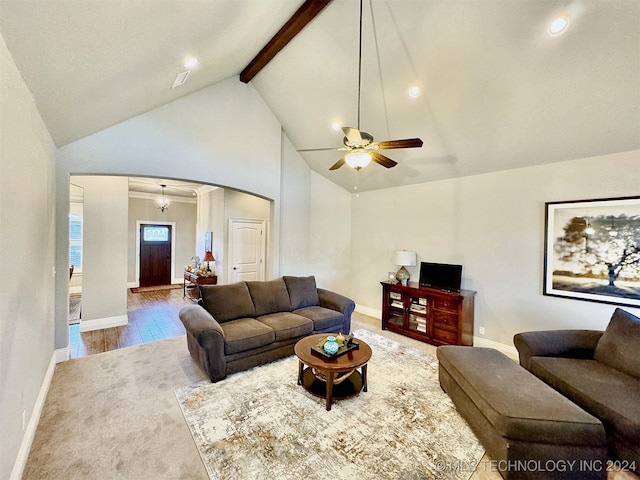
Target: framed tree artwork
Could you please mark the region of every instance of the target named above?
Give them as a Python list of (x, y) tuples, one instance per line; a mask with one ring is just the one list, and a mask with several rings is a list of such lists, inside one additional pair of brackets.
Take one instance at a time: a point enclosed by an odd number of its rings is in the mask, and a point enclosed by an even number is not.
[(545, 207), (545, 246), (543, 294), (553, 296), (636, 307), (640, 307), (640, 197), (612, 198), (565, 202), (546, 202)]

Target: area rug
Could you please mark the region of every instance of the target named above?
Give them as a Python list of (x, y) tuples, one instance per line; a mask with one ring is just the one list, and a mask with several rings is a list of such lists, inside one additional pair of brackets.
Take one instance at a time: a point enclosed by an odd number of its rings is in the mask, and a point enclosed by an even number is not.
[(130, 289), (132, 293), (136, 293), (147, 292), (167, 290), (178, 289), (183, 288), (183, 284), (173, 284), (169, 285), (162, 285), (142, 287), (134, 287)]
[(82, 295), (78, 293), (76, 294), (69, 294), (69, 312), (68, 321), (69, 325), (74, 325), (80, 323), (81, 313), (81, 301)]
[(446, 479), (467, 480), (485, 451), (438, 383), (438, 361), (432, 357), (365, 330), (357, 330), (354, 335), (370, 344), (373, 352), (368, 369), (368, 390), (350, 399), (337, 402), (326, 412), (324, 400), (310, 395), (297, 384), (298, 359), (294, 356), (233, 375), (215, 384), (205, 381), (176, 390), (176, 396), (207, 471), (211, 479), (368, 479), (421, 480)]

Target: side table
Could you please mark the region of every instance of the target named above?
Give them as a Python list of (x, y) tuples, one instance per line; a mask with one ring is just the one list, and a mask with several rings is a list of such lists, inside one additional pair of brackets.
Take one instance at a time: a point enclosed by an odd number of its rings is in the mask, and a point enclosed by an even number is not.
[(184, 270), (183, 280), (183, 299), (186, 295), (187, 287), (187, 283), (191, 284), (196, 292), (196, 296), (190, 296), (191, 299), (197, 300), (200, 298), (199, 285), (213, 285), (217, 284), (217, 275), (202, 276), (204, 275), (197, 275), (196, 273)]

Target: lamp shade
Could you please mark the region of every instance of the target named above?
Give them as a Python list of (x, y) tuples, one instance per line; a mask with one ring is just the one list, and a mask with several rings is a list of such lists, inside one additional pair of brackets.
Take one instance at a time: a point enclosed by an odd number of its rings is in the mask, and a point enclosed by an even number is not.
[(211, 251), (206, 251), (205, 254), (203, 261), (208, 262), (215, 261)]
[(415, 266), (417, 261), (416, 252), (412, 251), (398, 250), (394, 252), (392, 261), (395, 265), (408, 266)]

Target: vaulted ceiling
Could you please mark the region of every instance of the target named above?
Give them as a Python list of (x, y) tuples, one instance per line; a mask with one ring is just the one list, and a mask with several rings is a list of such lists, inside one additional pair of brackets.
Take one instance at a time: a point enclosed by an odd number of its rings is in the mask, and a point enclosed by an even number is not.
[[(640, 149), (640, 0), (587, 0), (570, 2), (551, 0), (364, 0), (360, 129), (371, 133), (377, 141), (418, 136), (425, 142), (423, 148), (385, 151), (400, 164), (391, 170), (372, 164), (359, 173), (359, 189), (363, 191)], [(6, 43), (57, 145), (61, 146), (239, 73), (300, 6), (303, 0), (0, 0), (0, 27)], [(332, 0), (251, 82), (277, 117), (296, 148), (340, 147), (343, 135), (331, 128), (332, 122), (355, 127), (358, 121), (358, 0)], [(347, 167), (331, 172), (327, 169), (340, 157), (341, 152), (326, 151), (301, 154), (312, 169), (351, 191), (355, 183), (355, 172)], [(199, 58), (183, 87), (170, 88), (187, 55)], [(550, 21), (559, 14), (571, 18), (569, 27), (563, 35), (553, 36), (546, 31)], [(416, 99), (406, 93), (415, 84), (422, 90)]]

